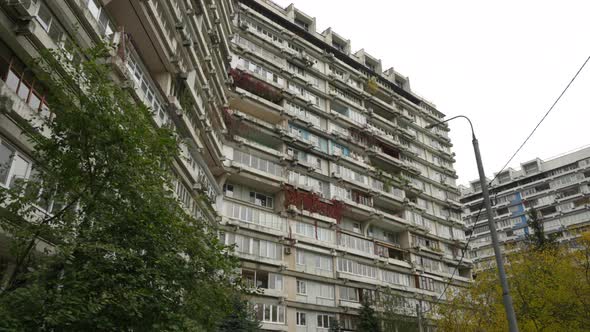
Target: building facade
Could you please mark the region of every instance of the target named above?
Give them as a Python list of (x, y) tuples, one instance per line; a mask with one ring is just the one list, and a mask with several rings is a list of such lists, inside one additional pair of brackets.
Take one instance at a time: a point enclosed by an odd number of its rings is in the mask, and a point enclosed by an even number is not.
[[(559, 233), (557, 240), (561, 242), (569, 242), (590, 226), (590, 213), (588, 209), (590, 202), (590, 188), (589, 184), (590, 170), (590, 148), (585, 148), (545, 161), (536, 159), (522, 163), (520, 170), (508, 169), (498, 174), (491, 186), (490, 193), (499, 241), (503, 250), (511, 250), (533, 232), (528, 226), (529, 217), (526, 212), (532, 208), (536, 209), (546, 234)], [(475, 268), (479, 270), (487, 268), (495, 264), (488, 223), (484, 210), (477, 219), (482, 203), (482, 196), (479, 181), (472, 181), (469, 188), (463, 187), (461, 201), (465, 207), (463, 217), (468, 230), (466, 235), (471, 238), (469, 245), (471, 257), (475, 264)]]
[(416, 304), (420, 303), (425, 311), (440, 295), (449, 279), (453, 278), (451, 289), (469, 282), (471, 275), (469, 258), (460, 256), (465, 243), (459, 196), (447, 129), (426, 130), (425, 126), (444, 117), (433, 105), (412, 92), (407, 78), (392, 69), (383, 70), (380, 60), (362, 50), (352, 53), (350, 42), (330, 29), (317, 33), (315, 19), (291, 6), (282, 8), (269, 1), (244, 0), (235, 2), (234, 33), (230, 42), (231, 56), (229, 105), (223, 110), (227, 130), (224, 143), (224, 168), (219, 180), (223, 195), (218, 205), (224, 229), (222, 237), (226, 244), (235, 244), (237, 253), (242, 259), (242, 275), (252, 286), (263, 290), (262, 295), (252, 297), (265, 330), (292, 331), (326, 331), (336, 318), (346, 330), (355, 330), (357, 313), (362, 301), (389, 290), (398, 314), (416, 316)]
[[(351, 52), (350, 41), (329, 29), (317, 33), (315, 19), (291, 6), (284, 8), (265, 0), (0, 0), (0, 163), (7, 171), (0, 172), (0, 185), (9, 187), (14, 179), (29, 177), (34, 161), (29, 157), (34, 147), (23, 137), (24, 124), (35, 112), (52, 111), (43, 99), (43, 88), (25, 64), (38, 55), (40, 49), (65, 47), (69, 41), (86, 48), (98, 42), (112, 42), (116, 47), (109, 62), (122, 85), (130, 87), (136, 99), (152, 108), (154, 126), (171, 126), (183, 139), (175, 169), (177, 197), (192, 214), (220, 222), (223, 242), (236, 245), (236, 253), (242, 260), (241, 275), (251, 286), (261, 291), (251, 299), (266, 331), (327, 331), (336, 319), (348, 330), (354, 330), (361, 301), (387, 292), (398, 314), (416, 317), (416, 305), (429, 312), (431, 303), (471, 281), (471, 261), (462, 255), (466, 240), (447, 127), (425, 130), (426, 126), (445, 117), (434, 105), (411, 91), (408, 78), (392, 69), (382, 70), (381, 61), (362, 50)], [(0, 235), (0, 267), (7, 271), (11, 266), (7, 236)]]
[[(37, 112), (51, 112), (51, 106), (45, 102), (43, 84), (36, 79), (34, 70), (26, 66), (45, 49), (67, 48), (70, 42), (84, 49), (100, 43), (110, 43), (115, 47), (109, 60), (113, 70), (113, 77), (129, 88), (134, 98), (149, 107), (153, 113), (153, 125), (172, 127), (182, 140), (180, 156), (175, 161), (174, 169), (176, 194), (186, 209), (197, 217), (217, 220), (217, 215), (214, 206), (221, 190), (211, 170), (222, 166), (223, 150), (220, 133), (223, 129), (221, 108), (228, 102), (226, 90), (229, 50), (227, 41), (232, 28), (228, 18), (233, 9), (231, 1), (142, 1), (136, 0), (114, 1), (82, 0), (0, 0), (0, 186), (9, 187), (18, 179), (30, 177), (35, 162), (30, 157), (34, 147), (25, 135), (33, 129), (26, 124)], [(9, 236), (0, 232), (0, 268), (4, 273), (15, 265), (9, 251)], [(50, 215), (56, 204), (51, 202), (39, 211)], [(40, 240), (39, 249), (46, 245)]]

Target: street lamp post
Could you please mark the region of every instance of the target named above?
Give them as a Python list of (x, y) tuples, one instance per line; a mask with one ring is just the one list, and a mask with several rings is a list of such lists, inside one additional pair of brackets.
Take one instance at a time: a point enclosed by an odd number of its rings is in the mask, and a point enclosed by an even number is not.
[(488, 187), (479, 148), (479, 144), (474, 132), (473, 126), (469, 118), (463, 115), (459, 115), (454, 117), (428, 125), (425, 129), (429, 129), (457, 118), (464, 118), (469, 122), (472, 133), (472, 141), (480, 180), (480, 184), (482, 189), (483, 201), (485, 205), (488, 221), (490, 231), (500, 280), (503, 292), (503, 300), (509, 326), (509, 332), (518, 332), (518, 328), (516, 316), (514, 311), (513, 302), (509, 292), (509, 287), (504, 266), (504, 262), (501, 250), (499, 245), (497, 233), (490, 200)]

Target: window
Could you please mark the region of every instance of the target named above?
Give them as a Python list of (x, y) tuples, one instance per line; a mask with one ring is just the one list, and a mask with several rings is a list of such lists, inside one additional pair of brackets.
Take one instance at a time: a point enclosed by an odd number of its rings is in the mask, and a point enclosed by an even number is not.
[(330, 327), (333, 319), (334, 319), (334, 317), (327, 314), (318, 314), (317, 319), (317, 324), (318, 328), (326, 328), (326, 329)]
[(357, 289), (355, 288), (350, 287), (340, 286), (340, 298), (343, 300), (355, 302), (359, 302), (359, 298)]
[(0, 143), (0, 184), (6, 184), (12, 161), (12, 157), (15, 153), (14, 149), (3, 143)]
[(339, 244), (347, 248), (362, 251), (368, 254), (374, 254), (374, 246), (373, 242), (343, 233), (340, 234)]
[(299, 326), (306, 326), (306, 313), (300, 312), (296, 312), (296, 325)]
[(383, 270), (382, 273), (382, 280), (387, 283), (395, 284), (399, 285), (410, 286), (410, 276), (408, 275), (397, 272)]
[(271, 289), (278, 290), (282, 290), (283, 288), (283, 282), (282, 275), (273, 273), (269, 273), (268, 276), (269, 283), (268, 288)]
[(108, 36), (112, 34), (112, 30), (111, 25), (105, 11), (103, 9), (95, 0), (88, 0), (87, 7), (91, 14), (96, 20), (98, 24), (101, 33)]
[(305, 251), (301, 249), (298, 249), (297, 252), (296, 257), (296, 261), (297, 265), (305, 265)]
[(6, 143), (0, 141), (0, 185), (2, 185), (10, 187), (14, 185), (18, 180), (27, 178), (31, 170), (31, 162), (24, 158), (24, 156)]
[(338, 271), (349, 273), (362, 276), (369, 278), (376, 279), (377, 277), (377, 269), (373, 266), (368, 265), (364, 264), (348, 259), (342, 258), (338, 258)]
[(229, 197), (233, 197), (234, 191), (234, 186), (231, 184), (225, 184), (223, 188), (225, 196)]
[(306, 282), (302, 280), (297, 280), (297, 294), (299, 294), (303, 295), (307, 294), (306, 289)]
[(274, 304), (255, 304), (255, 308), (256, 314), (257, 319), (264, 322), (277, 323), (285, 323), (285, 308), (282, 306)]
[(52, 21), (52, 15), (47, 6), (43, 1), (40, 5), (39, 10), (37, 15), (37, 19), (41, 26), (48, 32)]
[(309, 31), (309, 24), (297, 18), (294, 19), (295, 24), (296, 24), (302, 28), (307, 31)]
[(353, 223), (353, 232), (357, 233), (361, 233), (360, 228), (361, 230), (360, 223)]
[(329, 256), (320, 255), (316, 256), (316, 268), (323, 270), (330, 271), (332, 271), (332, 260), (330, 256)]
[(270, 196), (252, 191), (249, 192), (250, 202), (256, 204), (256, 205), (271, 208), (273, 208), (273, 198)]
[(317, 294), (318, 297), (328, 299), (334, 299), (334, 291), (335, 289), (333, 285), (327, 284), (319, 284), (319, 294)]

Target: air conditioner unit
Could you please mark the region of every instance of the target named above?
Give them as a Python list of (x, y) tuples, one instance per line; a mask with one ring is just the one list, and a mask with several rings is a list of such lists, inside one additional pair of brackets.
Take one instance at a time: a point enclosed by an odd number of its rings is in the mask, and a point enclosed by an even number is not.
[(289, 255), (291, 254), (291, 250), (292, 248), (288, 246), (287, 246), (285, 247), (284, 248), (284, 253), (285, 255)]

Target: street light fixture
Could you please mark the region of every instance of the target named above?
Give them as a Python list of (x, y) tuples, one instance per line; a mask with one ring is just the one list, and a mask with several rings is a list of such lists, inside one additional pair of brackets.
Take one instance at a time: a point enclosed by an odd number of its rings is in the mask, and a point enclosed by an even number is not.
[(503, 300), (509, 326), (509, 332), (518, 332), (518, 327), (512, 299), (509, 292), (509, 287), (506, 275), (502, 253), (500, 249), (496, 228), (491, 206), (488, 187), (479, 148), (479, 144), (474, 132), (472, 123), (468, 117), (462, 115), (458, 115), (443, 121), (436, 122), (425, 127), (426, 129), (430, 129), (457, 118), (464, 118), (469, 122), (472, 134), (472, 142), (475, 154), (476, 161), (480, 179), (480, 184), (482, 189), (483, 201), (485, 205), (495, 256), (497, 266), (503, 293)]

